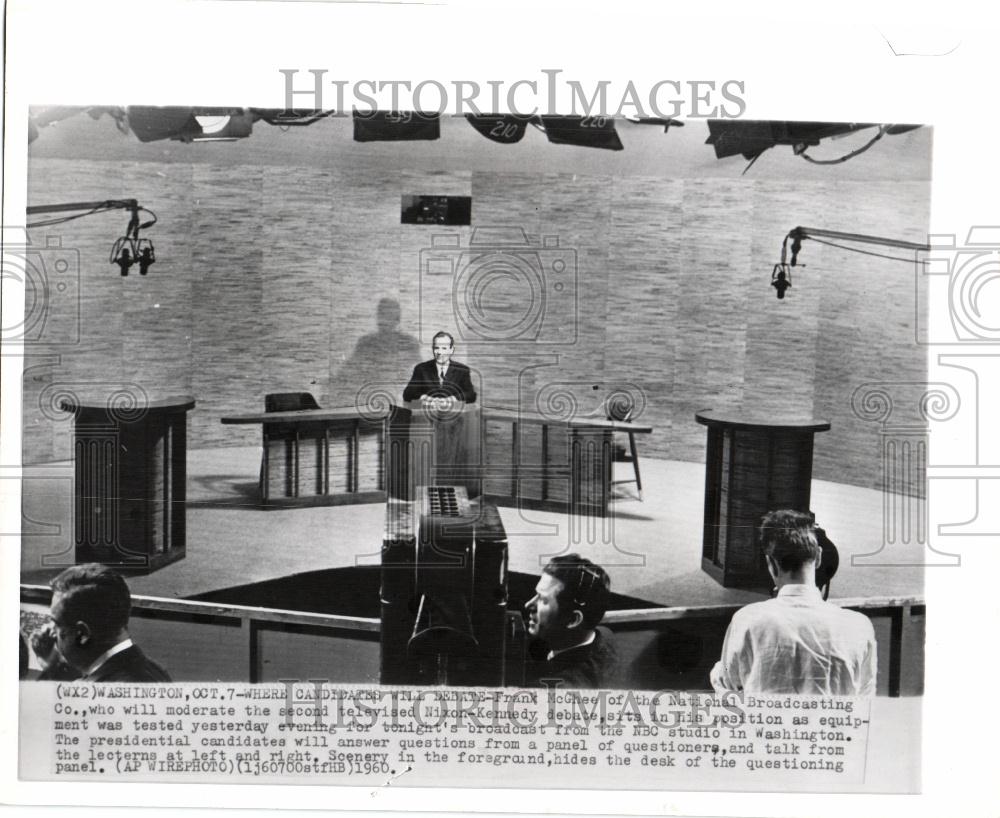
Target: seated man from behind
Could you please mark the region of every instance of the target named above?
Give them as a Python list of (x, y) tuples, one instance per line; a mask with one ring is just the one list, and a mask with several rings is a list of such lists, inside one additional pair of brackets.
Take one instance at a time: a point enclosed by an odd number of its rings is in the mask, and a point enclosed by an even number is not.
[(49, 616), (55, 625), (57, 647), (63, 658), (79, 672), (84, 680), (107, 682), (169, 682), (170, 678), (164, 669), (150, 659), (132, 642), (127, 629), (131, 606), (130, 592), (124, 578), (109, 567), (92, 563), (69, 567), (51, 582), (53, 593)]
[(711, 683), (717, 692), (740, 691), (756, 694), (800, 694), (873, 696), (876, 676), (876, 642), (869, 618), (825, 601), (815, 583), (815, 573), (822, 557), (809, 515), (794, 511), (782, 510), (769, 512), (763, 519), (760, 536), (769, 571), (778, 589), (775, 599), (751, 604), (736, 612), (727, 630), (721, 658), (711, 672)]
[(546, 566), (535, 589), (536, 593), (525, 606), (529, 614), (527, 631), (534, 641), (526, 675), (526, 684), (530, 687), (542, 686), (591, 689), (609, 686), (618, 661), (610, 632), (598, 626), (606, 611), (610, 595), (610, 580), (603, 568), (575, 553), (554, 557)]

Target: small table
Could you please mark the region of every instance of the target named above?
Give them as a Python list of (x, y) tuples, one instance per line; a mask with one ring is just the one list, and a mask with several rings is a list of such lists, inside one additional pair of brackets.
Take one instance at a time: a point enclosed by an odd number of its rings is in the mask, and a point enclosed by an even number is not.
[(74, 414), (75, 505), (74, 512), (76, 563), (99, 562), (126, 571), (149, 572), (186, 556), (186, 413), (195, 406), (195, 400), (189, 396), (117, 401), (118, 393), (90, 398), (63, 398), (59, 407)]
[(830, 422), (808, 418), (755, 414), (751, 412), (719, 412), (706, 410), (696, 413), (697, 422), (708, 427), (702, 568), (724, 586), (758, 590), (770, 588), (772, 584), (759, 544), (759, 527), (763, 516), (770, 510), (790, 509), (806, 512), (810, 510), (814, 433), (830, 430)]

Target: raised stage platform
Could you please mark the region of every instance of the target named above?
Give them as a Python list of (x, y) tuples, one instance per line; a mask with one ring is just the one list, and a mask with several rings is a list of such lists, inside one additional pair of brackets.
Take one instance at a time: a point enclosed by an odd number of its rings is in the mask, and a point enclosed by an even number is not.
[[(711, 660), (720, 628), (736, 606), (765, 598), (761, 593), (724, 588), (701, 569), (704, 475), (703, 464), (643, 459), (644, 503), (637, 500), (633, 485), (615, 486), (611, 517), (570, 517), (549, 512), (502, 507), (500, 512), (509, 542), (509, 569), (522, 575), (537, 575), (550, 556), (575, 550), (605, 566), (612, 577), (612, 589), (619, 594), (673, 610), (665, 617), (647, 609), (619, 624), (623, 641), (634, 640), (639, 662), (668, 667), (688, 642), (689, 628), (679, 626), (680, 619), (713, 619), (712, 637), (703, 643), (699, 666)], [(185, 559), (129, 581), (133, 594), (178, 601), (174, 617), (192, 621), (185, 600), (214, 597), (220, 590), (274, 581), (304, 573), (378, 564), (385, 514), (384, 503), (294, 508), (261, 509), (255, 475), (261, 459), (259, 447), (189, 451), (187, 463), (187, 550)], [(923, 578), (918, 544), (884, 546), (882, 530), (883, 497), (878, 491), (814, 480), (811, 503), (818, 519), (840, 550), (841, 568), (832, 584), (831, 599), (869, 600), (884, 620), (886, 639), (895, 639), (915, 610), (921, 617), (917, 636), (922, 644)], [(22, 584), (42, 585), (73, 560), (73, 466), (67, 462), (26, 468), (23, 493), (25, 518), (22, 557)], [(916, 646), (894, 672), (897, 690), (919, 693), (922, 688), (922, 647)], [(264, 633), (275, 627), (286, 635), (274, 645), (291, 650), (287, 628), (313, 628), (309, 614), (264, 616), (269, 624), (250, 631)], [(677, 686), (698, 686), (701, 670), (676, 675)], [(361, 650), (356, 668), (367, 668), (373, 644), (350, 646)], [(241, 675), (265, 679), (269, 670), (262, 664)], [(379, 623), (363, 621), (357, 627), (367, 633)], [(857, 566), (851, 560), (878, 553)], [(255, 619), (252, 607), (238, 616)], [(255, 604), (272, 608), (265, 595)], [(261, 662), (257, 647), (247, 654)], [(887, 602), (906, 615), (891, 614)], [(227, 646), (232, 635), (219, 638)], [(662, 684), (661, 675), (648, 683)]]
[[(187, 465), (187, 558), (151, 574), (129, 579), (135, 593), (172, 597), (188, 597), (215, 590), (317, 569), (377, 563), (384, 521), (384, 503), (289, 509), (260, 509), (256, 479), (261, 457), (259, 447), (190, 450)], [(761, 599), (761, 594), (722, 587), (701, 569), (704, 464), (643, 458), (644, 502), (637, 500), (633, 485), (615, 486), (612, 518), (581, 518), (574, 521), (556, 513), (500, 507), (500, 512), (510, 543), (510, 570), (537, 574), (550, 555), (576, 550), (608, 567), (615, 591), (670, 606), (744, 603)], [(918, 566), (852, 565), (852, 558), (881, 551), (879, 563), (913, 563), (920, 550), (916, 544), (883, 546), (882, 524), (883, 496), (879, 491), (821, 481), (813, 481), (813, 510), (840, 552), (841, 566), (832, 586), (831, 597), (915, 596), (923, 593), (923, 569)], [(43, 582), (73, 561), (73, 466), (68, 462), (26, 467), (23, 488), (24, 526), (22, 582)]]

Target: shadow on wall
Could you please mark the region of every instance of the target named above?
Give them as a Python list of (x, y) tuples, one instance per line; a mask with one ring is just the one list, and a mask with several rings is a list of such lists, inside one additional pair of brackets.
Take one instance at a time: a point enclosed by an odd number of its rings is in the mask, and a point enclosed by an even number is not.
[(363, 406), (368, 403), (382, 400), (390, 395), (393, 402), (399, 402), (411, 368), (421, 360), (419, 342), (417, 338), (399, 330), (402, 316), (401, 306), (396, 299), (384, 297), (379, 300), (376, 310), (376, 332), (366, 334), (358, 340), (349, 358), (331, 376), (331, 404), (339, 406)]

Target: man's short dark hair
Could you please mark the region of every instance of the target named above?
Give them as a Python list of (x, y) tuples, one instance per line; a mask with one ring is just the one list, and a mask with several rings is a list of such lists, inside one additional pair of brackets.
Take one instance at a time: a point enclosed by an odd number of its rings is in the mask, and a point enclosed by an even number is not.
[(765, 553), (774, 560), (783, 572), (797, 571), (807, 562), (820, 563), (822, 553), (815, 536), (813, 519), (810, 514), (791, 510), (774, 510), (764, 516), (760, 530), (761, 544)]
[(603, 618), (609, 604), (610, 592), (610, 578), (603, 568), (578, 554), (572, 553), (552, 558), (543, 571), (561, 582), (563, 586), (557, 598), (560, 609), (579, 610), (583, 613), (583, 624), (590, 629), (596, 627)]
[(61, 614), (63, 626), (82, 621), (88, 625), (95, 640), (101, 642), (112, 639), (127, 626), (131, 607), (131, 596), (124, 578), (111, 568), (97, 563), (90, 563), (69, 567), (51, 581), (52, 592), (61, 594), (63, 603)]
[(450, 346), (454, 347), (454, 340), (453, 336), (449, 333), (445, 331), (439, 331), (432, 337), (432, 347), (435, 341), (440, 337), (444, 337), (448, 338)]

